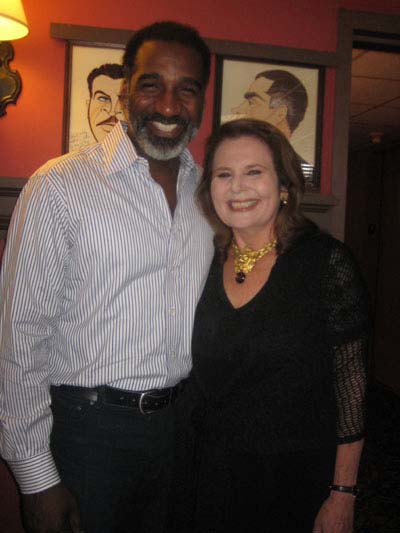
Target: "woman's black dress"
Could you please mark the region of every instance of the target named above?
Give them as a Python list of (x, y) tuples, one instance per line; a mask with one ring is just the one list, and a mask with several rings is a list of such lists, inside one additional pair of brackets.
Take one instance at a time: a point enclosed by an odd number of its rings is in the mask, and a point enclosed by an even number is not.
[[(186, 530), (204, 532), (252, 531), (273, 532), (311, 532), (313, 522), (320, 506), (329, 493), (328, 486), (332, 481), (337, 444), (359, 440), (363, 436), (364, 422), (365, 362), (367, 345), (368, 313), (367, 297), (362, 277), (350, 253), (340, 242), (322, 233), (313, 233), (298, 238), (289, 250), (278, 257), (266, 284), (251, 301), (237, 309), (231, 305), (223, 287), (223, 264), (215, 257), (197, 310), (193, 334), (193, 370), (182, 403), (194, 443), (194, 471), (189, 471), (193, 499), (189, 514), (193, 521)], [(187, 452), (191, 449), (187, 435), (181, 439)]]

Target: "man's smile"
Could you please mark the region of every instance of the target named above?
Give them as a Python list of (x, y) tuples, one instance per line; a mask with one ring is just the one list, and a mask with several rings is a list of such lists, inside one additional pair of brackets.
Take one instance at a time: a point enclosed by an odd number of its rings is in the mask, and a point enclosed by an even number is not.
[(158, 121), (152, 120), (154, 121), (148, 121), (147, 124), (150, 124), (152, 130), (154, 134), (157, 134), (163, 136), (174, 136), (179, 134), (182, 130), (183, 125), (175, 122), (168, 124)]

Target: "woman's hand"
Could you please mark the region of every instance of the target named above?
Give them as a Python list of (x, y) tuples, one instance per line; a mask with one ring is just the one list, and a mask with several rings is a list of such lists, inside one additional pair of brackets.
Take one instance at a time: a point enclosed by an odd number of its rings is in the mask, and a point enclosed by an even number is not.
[(346, 493), (341, 493), (332, 491), (321, 507), (314, 523), (313, 533), (353, 533), (354, 511), (354, 505), (355, 499), (353, 495)]

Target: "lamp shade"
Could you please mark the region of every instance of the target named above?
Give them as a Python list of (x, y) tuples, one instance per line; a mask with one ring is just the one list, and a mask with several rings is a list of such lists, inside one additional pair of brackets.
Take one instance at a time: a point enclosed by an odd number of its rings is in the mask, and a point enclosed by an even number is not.
[(29, 31), (26, 17), (21, 0), (0, 0), (0, 41), (7, 41), (21, 38), (27, 35)]

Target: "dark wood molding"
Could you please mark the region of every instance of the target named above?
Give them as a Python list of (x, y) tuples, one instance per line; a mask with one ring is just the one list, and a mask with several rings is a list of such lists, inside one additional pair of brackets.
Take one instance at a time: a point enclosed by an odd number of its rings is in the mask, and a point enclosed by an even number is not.
[(312, 192), (308, 193), (306, 192), (301, 203), (302, 209), (305, 213), (322, 213), (326, 212), (333, 207), (339, 204), (339, 200), (333, 195), (326, 195)]
[(332, 194), (341, 200), (332, 213), (332, 231), (335, 236), (344, 239), (347, 178), (347, 166), (350, 112), (351, 80), (351, 72), (353, 41), (358, 39), (357, 32), (363, 35), (363, 39), (368, 40), (368, 34), (371, 39), (378, 38), (383, 41), (386, 37), (391, 46), (396, 39), (400, 44), (400, 16), (375, 13), (358, 12), (343, 9), (339, 10), (337, 44), (338, 63), (336, 74), (335, 99), (335, 113), (332, 158)]
[(115, 48), (123, 48), (133, 33), (133, 30), (121, 29), (114, 29), (70, 24), (54, 23), (50, 23), (50, 37), (61, 39), (75, 43), (88, 44), (96, 46), (115, 46)]
[(14, 196), (18, 197), (23, 187), (29, 179), (25, 178), (14, 177), (16, 178), (8, 177), (0, 177), (0, 196)]
[(400, 17), (397, 15), (384, 14), (367, 12), (361, 12), (351, 11), (343, 9), (342, 11), (351, 22), (355, 35), (359, 32), (369, 32), (373, 35), (381, 34), (383, 37), (400, 39)]
[[(248, 58), (273, 59), (277, 61), (303, 63), (320, 66), (337, 67), (337, 56), (336, 52), (329, 52), (276, 46), (272, 45), (215, 39), (205, 39), (212, 53), (219, 55), (231, 55)], [(50, 23), (50, 37), (61, 39), (77, 44), (85, 44), (95, 46), (109, 46), (117, 48), (123, 48), (135, 30), (102, 28), (69, 24)]]
[(0, 177), (0, 230), (3, 231), (7, 230), (15, 204), (21, 191), (27, 180), (27, 178), (18, 178)]

